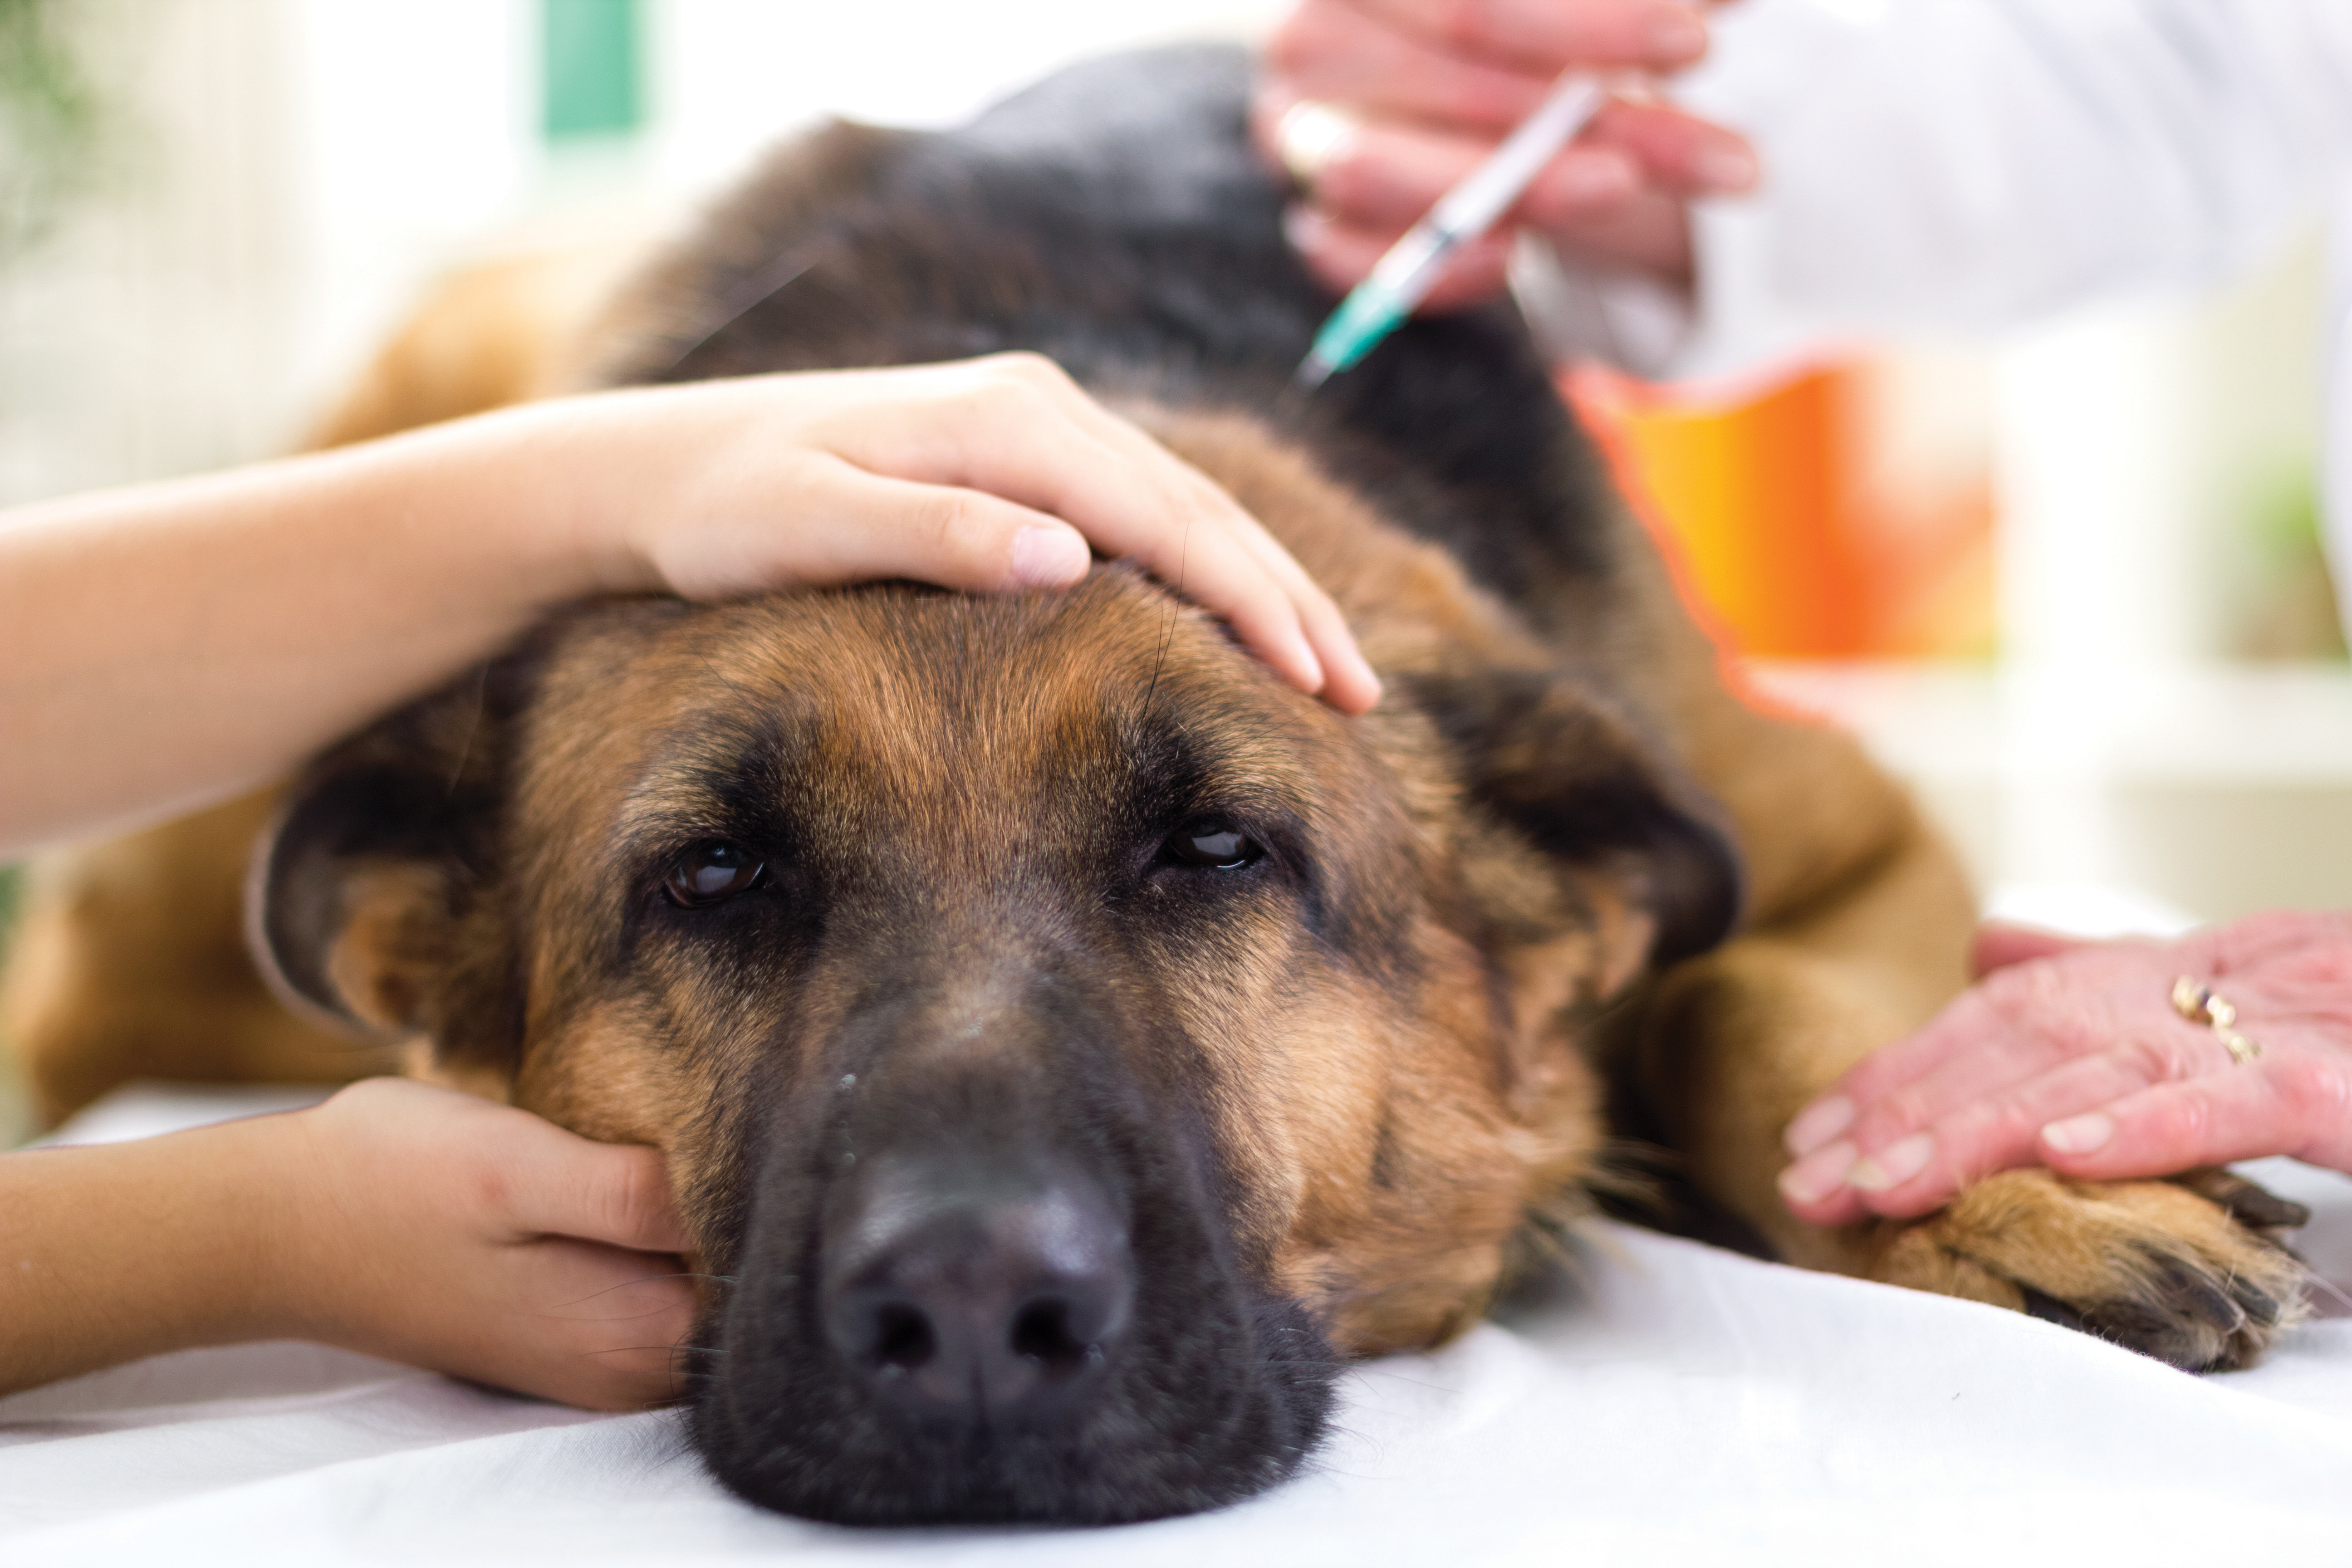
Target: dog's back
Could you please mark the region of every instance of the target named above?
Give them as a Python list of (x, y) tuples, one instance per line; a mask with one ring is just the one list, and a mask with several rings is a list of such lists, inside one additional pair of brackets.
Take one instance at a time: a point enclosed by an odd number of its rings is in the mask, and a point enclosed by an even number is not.
[[(843, 125), (789, 150), (719, 209), (698, 239), (631, 302), (636, 326), (606, 370), (613, 381), (688, 380), (772, 370), (919, 363), (1016, 349), (1044, 353), (1111, 402), (1244, 412), (1308, 452), (1390, 519), (1450, 551), (1487, 590), (1540, 614), (1572, 594), (1585, 609), (1622, 602), (1593, 588), (1621, 554), (1622, 514), (1596, 455), (1552, 391), (1547, 368), (1507, 305), (1410, 321), (1360, 366), (1307, 396), (1290, 380), (1332, 301), (1281, 237), (1286, 190), (1250, 143), (1244, 124), (1253, 59), (1240, 48), (1192, 47), (1118, 57), (1070, 68), (953, 132), (924, 136)], [(1544, 616), (1591, 636), (1591, 618)]]

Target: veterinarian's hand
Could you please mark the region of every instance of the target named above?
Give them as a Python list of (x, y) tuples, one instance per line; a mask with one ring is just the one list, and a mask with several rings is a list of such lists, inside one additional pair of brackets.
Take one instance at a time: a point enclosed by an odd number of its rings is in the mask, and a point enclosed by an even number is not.
[(677, 1348), (688, 1336), (696, 1309), (694, 1290), (677, 1255), (688, 1242), (672, 1205), (661, 1154), (649, 1148), (592, 1142), (528, 1113), (447, 1089), (389, 1078), (354, 1084), (320, 1106), (286, 1119), (302, 1132), (287, 1217), (271, 1267), (291, 1310), (288, 1331), (580, 1406), (623, 1410), (665, 1400), (677, 1393)]
[[(2086, 1179), (2138, 1178), (2278, 1153), (2352, 1171), (2352, 913), (2264, 913), (2172, 942), (2082, 943), (2000, 925), (1980, 931), (1974, 966), (1982, 978), (1921, 1031), (1870, 1057), (1790, 1123), (1786, 1142), (1796, 1160), (1780, 1179), (1784, 1199), (1798, 1216), (1822, 1225), (1927, 1213), (1981, 1174), (2037, 1163)], [(2177, 978), (2207, 985), (2236, 1012), (2227, 1028), (2260, 1048), (2232, 1052), (2221, 1029), (2185, 1018), (2169, 999)]]
[(693, 598), (716, 598), (781, 586), (906, 577), (972, 591), (1070, 585), (1087, 573), (1094, 551), (1137, 559), (1168, 583), (1220, 615), (1289, 682), (1353, 713), (1370, 708), (1380, 689), (1334, 605), (1266, 530), (1213, 482), (1088, 395), (1049, 360), (1024, 353), (932, 366), (771, 376), (609, 395), (579, 442), (617, 442), (624, 460), (597, 462), (581, 452), (593, 483), (628, 476), (617, 494), (582, 495), (583, 507), (602, 506), (621, 528), (622, 552), (601, 568), (613, 587), (667, 587)]
[[(1297, 177), (1307, 199), (1293, 214), (1292, 237), (1311, 268), (1335, 290), (1360, 282), (1381, 255), (1531, 111), (1566, 68), (1664, 74), (1695, 64), (1708, 47), (1704, 5), (1671, 0), (1304, 0), (1273, 34), (1253, 121), (1261, 145)], [(1628, 86), (1543, 172), (1494, 234), (1463, 250), (1428, 301), (1436, 309), (1467, 304), (1502, 290), (1511, 229), (1528, 226), (1549, 237), (1566, 254), (1680, 283), (1689, 277), (1686, 197), (1739, 193), (1755, 184), (1756, 157), (1739, 135), (1682, 112)]]

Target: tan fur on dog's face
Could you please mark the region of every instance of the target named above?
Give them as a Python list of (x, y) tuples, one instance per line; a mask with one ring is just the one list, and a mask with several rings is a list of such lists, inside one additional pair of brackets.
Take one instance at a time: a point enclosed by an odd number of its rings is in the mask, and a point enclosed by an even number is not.
[[(1352, 721), (1281, 683), (1197, 610), (1122, 566), (1065, 593), (974, 597), (887, 586), (697, 606), (650, 599), (591, 607), (554, 623), (516, 657), (331, 752), (294, 790), (261, 874), (261, 936), (292, 990), (385, 1030), (429, 1036), (446, 1069), (502, 1079), (517, 1102), (593, 1136), (665, 1148), (712, 1295), (697, 1435), (731, 1486), (832, 1518), (1126, 1517), (1242, 1496), (1297, 1463), (1322, 1420), (1329, 1354), (1433, 1344), (1484, 1310), (1531, 1215), (1573, 1200), (1601, 1134), (1574, 1025), (1652, 959), (1716, 940), (1738, 898), (1727, 847), (1636, 732), (1433, 552), (1378, 525), (1245, 426), (1211, 419), (1170, 430), (1308, 557), (1328, 554), (1390, 696)], [(1127, 1329), (1084, 1418), (977, 1450), (969, 1474), (857, 1391), (836, 1314), (845, 1263), (879, 1213), (1000, 1189), (1085, 1215)], [(720, 864), (742, 873), (716, 901), (682, 895), (679, 878)]]
[[(521, 731), (506, 828), (515, 864), (498, 914), (518, 932), (522, 1045), (514, 1099), (593, 1136), (664, 1146), (715, 1269), (732, 1267), (724, 1229), (743, 1132), (740, 1086), (765, 1079), (786, 1095), (816, 1092), (817, 1061), (756, 1062), (783, 1042), (822, 1042), (870, 984), (871, 944), (794, 931), (807, 910), (768, 909), (751, 942), (715, 933), (743, 910), (677, 910), (661, 893), (662, 871), (698, 842), (742, 841), (770, 860), (776, 881), (740, 905), (825, 903), (828, 921), (929, 921), (928, 946), (965, 950), (979, 967), (1065, 942), (1166, 1019), (1200, 1056), (1198, 1085), (1233, 1183), (1237, 1238), (1354, 1349), (1428, 1343), (1479, 1310), (1530, 1205), (1579, 1175), (1590, 1151), (1584, 1070), (1562, 1042), (1534, 1055), (1499, 1047), (1505, 1005), (1478, 945), (1491, 914), (1460, 881), (1458, 785), (1421, 715), (1402, 703), (1358, 726), (1278, 683), (1193, 612), (1120, 572), (1065, 597), (993, 604), (901, 590), (793, 598), (713, 611), (644, 603), (591, 613), (560, 639)], [(381, 900), (345, 928), (346, 995), (428, 987)], [(1266, 858), (1234, 874), (1154, 865), (1167, 833), (1199, 816), (1230, 816), (1267, 845)], [(939, 1047), (943, 1057), (994, 1049), (984, 1035)]]

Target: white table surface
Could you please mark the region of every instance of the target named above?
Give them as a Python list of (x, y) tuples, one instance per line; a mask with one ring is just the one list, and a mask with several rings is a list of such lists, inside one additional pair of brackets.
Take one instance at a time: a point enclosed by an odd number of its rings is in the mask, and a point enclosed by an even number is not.
[[(1988, 1308), (1769, 1265), (1613, 1224), (1592, 1223), (1576, 1242), (1573, 1272), (1510, 1327), (1490, 1322), (1441, 1352), (1370, 1362), (1348, 1374), (1333, 1436), (1307, 1474), (1249, 1503), (1212, 1514), (1109, 1530), (864, 1531), (814, 1525), (748, 1508), (707, 1478), (671, 1412), (605, 1417), (498, 1395), (428, 1374), (316, 1347), (270, 1344), (166, 1356), (0, 1401), (0, 1563), (68, 1564), (833, 1562), (868, 1564), (1594, 1564), (2064, 1562), (2352, 1561), (2352, 1318), (2320, 1319), (2293, 1331), (2262, 1368), (2200, 1379), (2041, 1321)], [(2303, 1247), (2320, 1272), (2352, 1282), (2352, 1180), (2277, 1161), (2257, 1173), (2316, 1209)], [(269, 1102), (142, 1088), (118, 1096), (80, 1124), (80, 1135), (125, 1136)]]

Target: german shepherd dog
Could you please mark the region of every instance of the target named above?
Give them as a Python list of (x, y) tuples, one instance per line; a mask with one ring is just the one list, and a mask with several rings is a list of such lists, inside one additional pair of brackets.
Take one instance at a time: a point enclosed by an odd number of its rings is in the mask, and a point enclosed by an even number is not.
[[(638, 597), (562, 615), (505, 658), (328, 752), (286, 791), (255, 864), (252, 918), (263, 960), (292, 995), (586, 1134), (666, 1149), (711, 1293), (687, 1370), (695, 1440), (718, 1477), (757, 1504), (840, 1521), (1128, 1521), (1213, 1507), (1281, 1481), (1316, 1447), (1343, 1357), (1439, 1343), (1475, 1321), (1540, 1235), (1611, 1186), (1612, 1137), (1664, 1148), (1694, 1198), (1787, 1260), (2043, 1313), (2195, 1369), (2250, 1361), (2294, 1309), (2298, 1274), (2274, 1239), (2289, 1208), (2223, 1175), (2089, 1186), (2033, 1171), (1994, 1173), (1923, 1221), (1822, 1231), (1794, 1222), (1773, 1192), (1788, 1117), (1863, 1053), (1923, 1021), (1961, 985), (1972, 902), (1953, 861), (1902, 794), (1833, 731), (1765, 716), (1737, 700), (1507, 309), (1417, 321), (1309, 398), (1287, 383), (1330, 305), (1283, 243), (1281, 190), (1245, 139), (1246, 58), (1192, 48), (1077, 68), (948, 135), (834, 127), (786, 150), (635, 285), (591, 339), (610, 383), (936, 361), (1014, 349), (1046, 355), (1230, 489), (1335, 593), (1389, 691), (1354, 721), (1284, 686), (1171, 585), (1108, 563), (1072, 591), (976, 598), (898, 584), (707, 605)], [(67, 1083), (133, 954), (68, 896), (36, 911), (10, 1004), (37, 1080)]]

